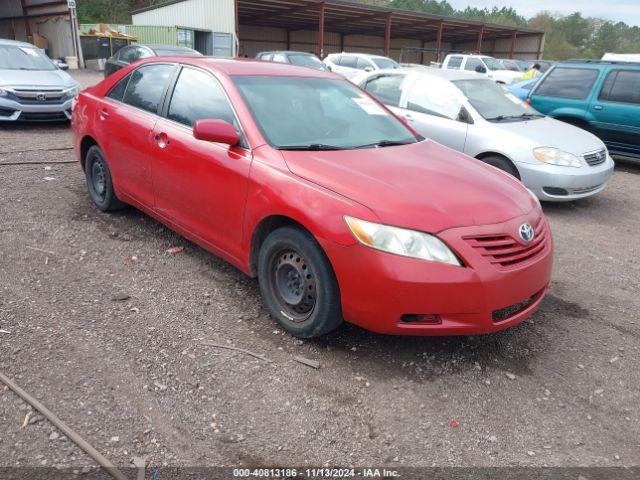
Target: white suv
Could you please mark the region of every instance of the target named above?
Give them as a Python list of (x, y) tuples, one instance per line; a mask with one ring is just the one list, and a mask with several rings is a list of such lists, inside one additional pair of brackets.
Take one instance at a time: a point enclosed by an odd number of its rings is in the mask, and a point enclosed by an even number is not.
[(324, 59), (324, 63), (334, 72), (349, 78), (363, 72), (370, 72), (375, 70), (388, 69), (396, 69), (401, 67), (397, 62), (387, 57), (375, 55), (359, 53), (344, 53), (330, 54)]
[(506, 70), (500, 61), (492, 57), (483, 55), (450, 54), (446, 56), (442, 66), (443, 69), (463, 70), (486, 74), (490, 78), (499, 83), (508, 85), (517, 81), (522, 76), (522, 72), (518, 72)]

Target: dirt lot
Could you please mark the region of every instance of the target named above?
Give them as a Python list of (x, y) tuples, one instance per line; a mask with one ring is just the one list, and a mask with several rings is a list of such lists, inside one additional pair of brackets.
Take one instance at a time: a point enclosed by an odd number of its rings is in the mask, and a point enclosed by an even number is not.
[[(46, 161), (50, 164), (0, 166), (0, 328), (11, 333), (0, 335), (0, 370), (38, 398), (119, 466), (129, 466), (132, 456), (147, 455), (152, 465), (240, 465), (257, 466), (310, 465), (639, 466), (640, 462), (640, 165), (627, 164), (618, 168), (608, 189), (595, 198), (570, 204), (545, 205), (557, 245), (552, 289), (537, 315), (522, 325), (497, 335), (469, 338), (403, 338), (379, 336), (348, 325), (321, 340), (301, 342), (281, 332), (263, 309), (256, 282), (132, 208), (115, 214), (100, 214), (89, 200), (79, 166), (52, 162), (73, 160), (67, 126), (13, 126), (0, 127), (0, 163)], [(0, 387), (0, 466), (58, 466), (82, 469), (95, 463), (37, 414), (22, 426), (29, 409), (9, 391)], [(203, 345), (204, 340), (241, 347), (269, 357), (271, 364), (244, 354)], [(321, 362), (319, 371), (293, 361), (296, 354)], [(171, 255), (167, 248), (185, 246), (184, 253)]]

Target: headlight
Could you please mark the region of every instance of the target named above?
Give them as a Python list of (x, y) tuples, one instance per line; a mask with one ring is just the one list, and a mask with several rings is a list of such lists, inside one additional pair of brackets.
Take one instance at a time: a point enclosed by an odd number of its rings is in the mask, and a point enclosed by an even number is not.
[(0, 87), (0, 97), (8, 96), (7, 95), (7, 91)]
[(345, 220), (355, 238), (364, 245), (382, 251), (408, 257), (444, 263), (457, 266), (461, 266), (460, 262), (450, 249), (440, 240), (436, 237), (425, 233), (401, 228), (378, 224), (351, 217), (345, 216)]
[(80, 86), (75, 86), (65, 91), (66, 96), (69, 98), (76, 98), (78, 95), (80, 91)]
[(581, 167), (581, 163), (579, 157), (570, 153), (551, 147), (540, 147), (533, 150), (533, 154), (538, 161), (549, 164), (561, 166), (577, 167)]

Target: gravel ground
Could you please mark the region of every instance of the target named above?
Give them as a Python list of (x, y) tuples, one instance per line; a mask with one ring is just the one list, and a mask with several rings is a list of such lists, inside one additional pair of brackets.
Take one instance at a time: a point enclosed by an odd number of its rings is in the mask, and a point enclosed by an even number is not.
[[(348, 325), (319, 340), (301, 342), (281, 332), (262, 307), (257, 282), (134, 209), (103, 215), (91, 205), (79, 165), (52, 162), (73, 160), (67, 126), (12, 125), (0, 128), (0, 163), (45, 161), (50, 164), (0, 166), (0, 328), (11, 333), (0, 333), (0, 370), (34, 395), (116, 464), (130, 467), (132, 456), (146, 456), (152, 465), (191, 466), (374, 465), (407, 466), (640, 466), (640, 296), (640, 165), (629, 163), (618, 168), (608, 189), (595, 198), (569, 204), (544, 205), (556, 240), (555, 269), (550, 293), (534, 317), (516, 328), (489, 336), (452, 338), (408, 338), (380, 336)], [(8, 390), (0, 386), (0, 467), (44, 465), (82, 469), (96, 464)], [(267, 357), (271, 363), (237, 352), (205, 345), (207, 341), (248, 349)], [(318, 371), (293, 361), (296, 354), (320, 362)], [(169, 254), (167, 248), (183, 246), (183, 253)], [(85, 74), (80, 78), (87, 85), (97, 77)]]

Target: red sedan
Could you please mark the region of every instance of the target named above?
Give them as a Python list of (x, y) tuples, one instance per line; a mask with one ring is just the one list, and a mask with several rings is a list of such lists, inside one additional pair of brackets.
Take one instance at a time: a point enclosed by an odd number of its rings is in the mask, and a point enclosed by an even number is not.
[(99, 209), (107, 212), (130, 204), (258, 279), (265, 306), (282, 327), (295, 336), (309, 338), (329, 332), (345, 320), (374, 331), (391, 334), (451, 335), (493, 332), (518, 324), (534, 312), (548, 289), (552, 265), (552, 240), (549, 226), (536, 199), (519, 182), (496, 169), (419, 136), (372, 97), (344, 79), (328, 72), (271, 63), (203, 58), (156, 58), (131, 65), (81, 94), (73, 113), (74, 148), (86, 176), (89, 194)]

